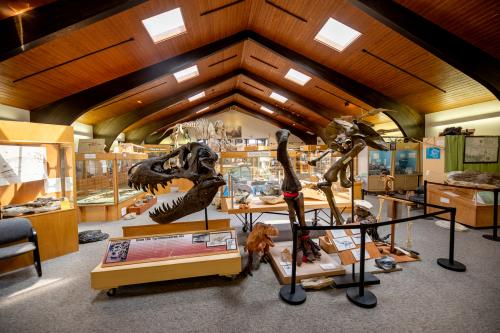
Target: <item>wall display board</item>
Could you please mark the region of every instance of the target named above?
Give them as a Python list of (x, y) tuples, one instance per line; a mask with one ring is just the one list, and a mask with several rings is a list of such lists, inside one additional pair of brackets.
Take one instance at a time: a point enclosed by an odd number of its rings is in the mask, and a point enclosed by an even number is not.
[(498, 163), (499, 143), (500, 137), (492, 136), (491, 137), (485, 136), (465, 136), (464, 159), (464, 163)]
[(0, 145), (0, 186), (46, 179), (47, 175), (46, 162), (47, 164), (47, 155), (45, 147), (24, 146), (4, 145)]

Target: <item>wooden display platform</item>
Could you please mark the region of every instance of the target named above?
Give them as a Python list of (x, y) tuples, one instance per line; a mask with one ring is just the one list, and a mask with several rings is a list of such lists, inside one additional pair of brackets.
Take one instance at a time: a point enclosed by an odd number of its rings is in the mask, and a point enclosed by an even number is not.
[(135, 213), (138, 215), (139, 215), (148, 210), (157, 203), (157, 197), (153, 197), (149, 202), (145, 203), (144, 203), (140, 206), (136, 206), (134, 205), (127, 207), (127, 213)]
[[(346, 273), (344, 267), (338, 264), (332, 257), (322, 250), (321, 251), (321, 258), (319, 262), (308, 263), (304, 263), (296, 268), (296, 274), (297, 282), (299, 282), (303, 279), (315, 277), (343, 275)], [(291, 274), (287, 275), (284, 269), (280, 263), (282, 262), (281, 255), (281, 251), (287, 247), (292, 254), (292, 244), (291, 240), (286, 242), (281, 242), (275, 243), (275, 247), (270, 248), (271, 260), (272, 265), (277, 275), (278, 279), (281, 284), (289, 284), (291, 281)], [(335, 268), (325, 270), (320, 267), (321, 264), (332, 264)]]
[[(235, 204), (233, 209), (231, 206), (231, 198), (222, 198), (221, 205), (222, 209), (221, 210), (230, 214), (258, 213), (271, 212), (288, 211), (288, 207), (285, 202), (273, 205), (263, 203), (263, 202), (258, 199), (253, 200), (248, 208), (243, 209), (239, 208), (239, 204)], [(309, 200), (304, 200), (304, 208), (306, 211), (316, 209), (328, 209), (330, 208), (327, 201)], [(345, 197), (341, 196), (335, 196), (336, 203), (338, 208), (342, 210), (348, 208), (350, 211), (351, 205), (351, 201)]]
[[(135, 263), (104, 267), (103, 262), (99, 263), (91, 273), (91, 288), (100, 290), (117, 288), (121, 286), (186, 278), (211, 275), (232, 276), (239, 274), (241, 271), (241, 255), (236, 241), (236, 249), (219, 253), (211, 254), (207, 253), (188, 256), (182, 256), (176, 255), (175, 258), (168, 259), (154, 258), (155, 261), (145, 260)], [(201, 229), (192, 229), (188, 231), (192, 234), (198, 233), (200, 234), (207, 233), (207, 230)], [(236, 237), (234, 230), (219, 230), (208, 230), (208, 232), (218, 232), (225, 231), (230, 232)], [(155, 236), (176, 236), (178, 231)], [(163, 230), (168, 230), (171, 225), (161, 225)], [(143, 229), (135, 229), (144, 231), (149, 226), (137, 226)], [(182, 227), (186, 228), (189, 222), (184, 222)], [(153, 249), (151, 253), (158, 255), (158, 252)], [(196, 223), (192, 223), (193, 226), (200, 226)], [(173, 227), (172, 230), (178, 230), (178, 227)], [(132, 237), (125, 237), (128, 239), (134, 238)]]
[[(206, 224), (204, 220), (200, 220), (198, 221), (180, 222), (176, 222), (168, 224), (156, 224), (132, 226), (126, 226), (122, 227), (123, 237), (155, 235), (170, 233), (178, 233), (196, 230), (203, 230), (206, 228)], [(230, 219), (217, 219), (215, 220), (208, 220), (208, 229), (213, 230), (221, 230), (230, 229)]]
[(78, 206), (80, 218), (79, 221), (82, 222), (106, 222), (115, 221), (119, 220), (122, 216), (126, 214), (126, 210), (129, 206), (133, 205), (136, 201), (143, 198), (147, 193), (145, 192), (141, 192), (136, 195), (116, 204), (102, 205), (80, 205)]

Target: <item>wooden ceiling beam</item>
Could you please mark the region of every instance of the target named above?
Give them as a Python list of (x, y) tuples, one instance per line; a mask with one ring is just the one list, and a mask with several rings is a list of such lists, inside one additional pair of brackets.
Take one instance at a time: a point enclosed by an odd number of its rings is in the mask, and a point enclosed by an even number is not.
[[(184, 118), (187, 117), (195, 112), (195, 110), (202, 109), (206, 107), (210, 107), (214, 104), (219, 102), (229, 97), (233, 96), (234, 92), (230, 90), (229, 92), (222, 94), (196, 106), (196, 107), (186, 109), (182, 111), (176, 113), (161, 120), (149, 123), (141, 127), (125, 132), (126, 141), (136, 143), (142, 143), (148, 135), (158, 131), (165, 127), (170, 126), (174, 124)], [(200, 114), (203, 115), (207, 113), (205, 112)]]
[(95, 125), (93, 131), (95, 138), (104, 138), (107, 146), (109, 148), (117, 136), (127, 128), (138, 121), (146, 117), (162, 110), (170, 106), (185, 100), (195, 94), (206, 90), (231, 79), (236, 78), (240, 73), (239, 69), (198, 85), (190, 89), (181, 92), (175, 95), (164, 98), (144, 106), (140, 108), (108, 119)]
[(172, 74), (178, 71), (194, 65), (201, 59), (217, 53), (223, 50), (246, 40), (248, 32), (243, 31), (171, 58), (95, 86), (66, 97), (38, 108), (31, 112), (31, 121), (34, 122), (70, 125), (87, 111), (100, 104), (115, 97), (139, 86), (159, 78), (165, 75)]
[(424, 137), (424, 117), (419, 113), (408, 106), (399, 102), (332, 69), (309, 58), (280, 44), (249, 30), (248, 38), (260, 45), (300, 66), (315, 76), (330, 83), (349, 94), (366, 103), (376, 108), (383, 108), (398, 111), (386, 113), (397, 125), (403, 134), (409, 137), (418, 138)]
[[(94, 138), (104, 138), (107, 146), (109, 148), (117, 136), (127, 128), (142, 119), (190, 97), (198, 92), (206, 90), (233, 78), (236, 79), (239, 75), (243, 75), (265, 86), (278, 92), (284, 96), (308, 108), (313, 112), (317, 112), (315, 103), (299, 95), (287, 90), (243, 69), (237, 69), (222, 76), (206, 82), (172, 96), (167, 97), (132, 111), (105, 120), (94, 126)], [(288, 111), (277, 106), (275, 107), (261, 100), (259, 103), (265, 103), (268, 107), (285, 116), (293, 118), (295, 122), (300, 123), (309, 122), (311, 130), (316, 125), (304, 119), (295, 117)], [(241, 95), (249, 95), (241, 91)]]
[[(251, 112), (247, 110), (247, 107), (237, 102), (232, 101), (228, 101), (228, 102), (214, 110), (203, 114), (204, 115), (195, 115), (191, 117), (185, 119), (184, 122), (193, 121), (198, 118), (208, 116), (213, 116), (216, 114), (226, 110), (229, 107), (233, 106), (237, 106), (238, 108), (237, 112), (240, 112), (247, 115), (260, 120), (271, 123), (279, 128), (284, 128), (288, 129), (291, 133), (297, 136), (307, 144), (317, 144), (316, 135), (310, 135), (297, 129), (292, 127), (276, 118), (271, 117), (264, 113), (256, 109)], [(147, 144), (158, 144), (169, 135), (171, 131), (159, 133), (155, 135), (150, 135), (145, 138), (144, 141)]]
[(4, 19), (0, 20), (0, 30), (2, 33), (2, 39), (0, 42), (0, 62), (47, 42), (68, 32), (77, 30), (128, 9), (148, 1), (146, 0), (87, 0), (83, 1), (67, 0), (59, 0)]
[(314, 133), (321, 133), (321, 127), (317, 124), (308, 120), (305, 118), (296, 116), (292, 114), (288, 110), (281, 108), (278, 106), (272, 105), (263, 100), (257, 96), (252, 95), (246, 92), (240, 90), (235, 88), (234, 93), (239, 95), (249, 100), (253, 103), (259, 104), (273, 111), (276, 115), (280, 115), (285, 117), (291, 120), (296, 123), (300, 124), (306, 127)]
[(500, 61), (487, 53), (461, 39), (455, 35), (442, 28), (394, 1), (380, 0), (349, 0), (350, 3), (372, 17), (410, 40), (480, 83), (489, 90), (500, 100)]
[(293, 101), (317, 113), (328, 120), (331, 120), (336, 117), (339, 117), (339, 113), (333, 110), (327, 108), (322, 105), (307, 98), (303, 96), (283, 88), (279, 85), (274, 83), (246, 70), (243, 69), (241, 74), (256, 82)]

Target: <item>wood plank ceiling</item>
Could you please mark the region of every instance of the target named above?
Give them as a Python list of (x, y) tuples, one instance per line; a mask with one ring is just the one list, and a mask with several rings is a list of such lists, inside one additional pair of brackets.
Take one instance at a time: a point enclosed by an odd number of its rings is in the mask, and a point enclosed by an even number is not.
[[(250, 0), (152, 0), (62, 36), (0, 63), (0, 103), (29, 110), (36, 109), (77, 93), (245, 30), (250, 30), (299, 53), (421, 113), (428, 113), (495, 99), (488, 90), (464, 74), (344, 1), (320, 1)], [(323, 126), (336, 115), (358, 115), (373, 107), (359, 98), (354, 97), (333, 82), (315, 76), (295, 63), (252, 40), (246, 40), (216, 52), (197, 61), (200, 76), (179, 84), (170, 73), (138, 86), (89, 109), (78, 120), (87, 124), (96, 125), (114, 117), (139, 111), (151, 104), (235, 71), (233, 78), (204, 90), (207, 96), (193, 102), (181, 101), (170, 107), (162, 108), (123, 128), (128, 133), (186, 110), (193, 110), (211, 100), (215, 101), (211, 109), (230, 101), (252, 110), (258, 110), (241, 92), (263, 103), (267, 103), (295, 117)], [(459, 6), (459, 0), (447, 0), (435, 5), (430, 1), (421, 1), (428, 6), (411, 1), (397, 0), (402, 4), (498, 58), (500, 45), (487, 40), (498, 40), (499, 29), (494, 20), (498, 12), (494, 1), (471, 1), (465, 6)], [(181, 8), (187, 32), (158, 44), (153, 43), (142, 24), (141, 20), (177, 7)], [(313, 39), (330, 16), (359, 31), (362, 35), (342, 52), (337, 52)], [(304, 87), (285, 79), (284, 75), (291, 67), (313, 77)], [(293, 97), (282, 104), (269, 98), (269, 94), (278, 88)], [(387, 116), (382, 115), (369, 119), (376, 123), (390, 121)], [(234, 95), (222, 101), (216, 101), (216, 97), (234, 90)], [(457, 21), (465, 17), (467, 24), (462, 25)], [(299, 124), (303, 131), (312, 129)], [(285, 122), (286, 117), (276, 116)]]

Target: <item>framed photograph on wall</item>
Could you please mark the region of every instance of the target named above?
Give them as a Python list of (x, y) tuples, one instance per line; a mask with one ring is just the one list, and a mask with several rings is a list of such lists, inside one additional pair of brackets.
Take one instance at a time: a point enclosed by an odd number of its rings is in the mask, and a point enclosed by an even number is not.
[(499, 147), (499, 143), (500, 137), (494, 136), (465, 136), (464, 159), (464, 163), (498, 163)]

